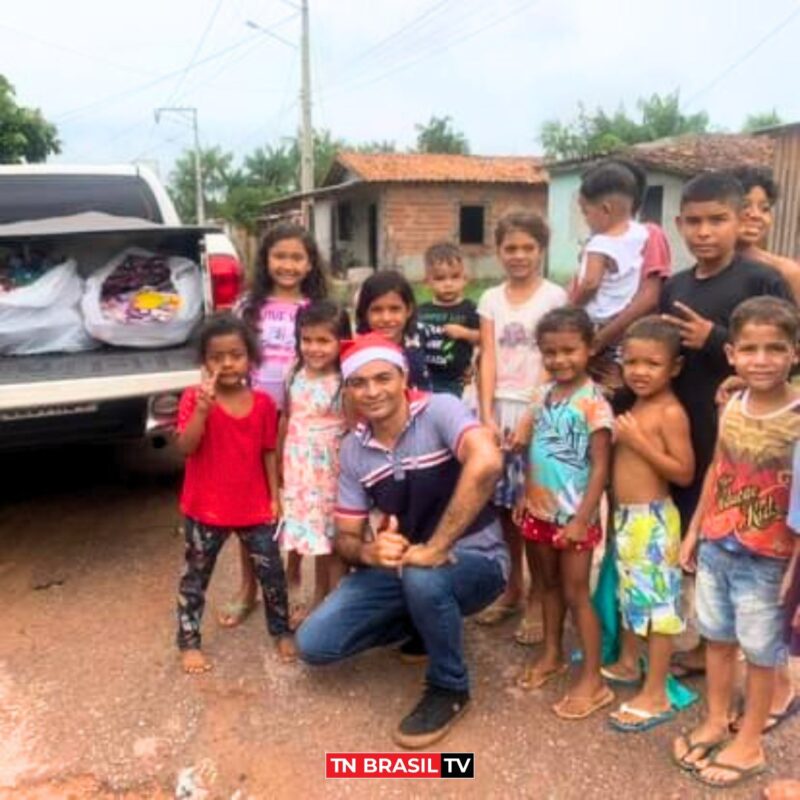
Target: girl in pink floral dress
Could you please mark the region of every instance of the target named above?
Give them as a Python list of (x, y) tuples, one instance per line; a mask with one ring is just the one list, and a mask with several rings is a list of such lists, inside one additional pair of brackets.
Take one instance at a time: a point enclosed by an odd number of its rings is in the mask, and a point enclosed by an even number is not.
[[(285, 414), (282, 419), (283, 513), (279, 531), (283, 550), (315, 558), (315, 590), (312, 608), (319, 604), (343, 575), (343, 566), (333, 551), (333, 513), (337, 488), (339, 447), (346, 428), (342, 404), (342, 381), (339, 366), (340, 341), (350, 335), (349, 318), (336, 305), (328, 301), (323, 301), (299, 310), (297, 317), (297, 348), (298, 360), (287, 381)], [(297, 624), (304, 613), (293, 614), (293, 623)]]

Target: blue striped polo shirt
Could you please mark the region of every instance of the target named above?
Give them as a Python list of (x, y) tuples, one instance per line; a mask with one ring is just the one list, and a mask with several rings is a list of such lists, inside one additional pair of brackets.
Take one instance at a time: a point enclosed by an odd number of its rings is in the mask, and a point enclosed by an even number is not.
[[(463, 436), (480, 424), (457, 397), (447, 394), (409, 393), (409, 420), (392, 448), (387, 448), (374, 438), (369, 426), (362, 423), (343, 440), (340, 457), (340, 472), (336, 516), (347, 519), (365, 519), (372, 510), (397, 516), (401, 532), (413, 543), (423, 543), (429, 540), (451, 498), (461, 473), (461, 465), (457, 457)], [(507, 574), (508, 556), (500, 526), (491, 505), (487, 503), (455, 544), (455, 549), (478, 551), (488, 557), (499, 560)]]

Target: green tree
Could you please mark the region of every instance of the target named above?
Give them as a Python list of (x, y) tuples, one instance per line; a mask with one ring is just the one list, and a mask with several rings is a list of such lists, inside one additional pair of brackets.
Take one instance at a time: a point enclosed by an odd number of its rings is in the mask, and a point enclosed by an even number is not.
[(438, 117), (432, 116), (427, 124), (416, 124), (417, 137), (416, 150), (421, 153), (469, 154), (470, 150), (468, 141), (463, 133), (452, 128), (452, 120), (450, 116)]
[(554, 120), (544, 122), (539, 133), (546, 155), (552, 158), (578, 158), (609, 152), (634, 144), (687, 133), (702, 133), (708, 131), (709, 121), (707, 113), (703, 112), (687, 115), (681, 111), (679, 92), (663, 95), (654, 94), (637, 102), (638, 118), (629, 117), (622, 105), (612, 115), (599, 108), (593, 113), (589, 113), (584, 105), (580, 103), (577, 117), (566, 123)]
[[(239, 179), (233, 167), (234, 154), (223, 152), (220, 147), (201, 148), (202, 185), (205, 203), (206, 216), (215, 217), (220, 215), (232, 183)], [(196, 222), (197, 218), (194, 150), (187, 149), (177, 159), (169, 179), (168, 189), (178, 212), (182, 220)]]
[(754, 113), (747, 116), (743, 124), (741, 129), (743, 133), (750, 133), (758, 130), (783, 124), (783, 120), (778, 114), (775, 108), (767, 112)]
[(360, 153), (369, 154), (392, 153), (397, 153), (396, 142), (389, 140), (374, 140), (349, 146), (349, 149)]
[(60, 153), (60, 143), (56, 127), (51, 123), (47, 122), (39, 110), (20, 106), (16, 102), (15, 90), (9, 81), (0, 74), (0, 163), (42, 162), (51, 154)]

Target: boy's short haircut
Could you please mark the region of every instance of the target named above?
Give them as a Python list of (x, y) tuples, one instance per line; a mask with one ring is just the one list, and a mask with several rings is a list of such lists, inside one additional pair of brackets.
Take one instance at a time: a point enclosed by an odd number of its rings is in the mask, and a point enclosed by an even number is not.
[(453, 243), (449, 242), (437, 242), (426, 249), (424, 256), (424, 261), (426, 272), (430, 271), (435, 265), (444, 263), (452, 266), (459, 265), (463, 265), (463, 258), (459, 247)]
[(634, 206), (640, 196), (639, 184), (635, 174), (628, 166), (617, 161), (605, 161), (587, 170), (582, 176), (580, 188), (580, 196), (591, 202), (598, 201), (612, 195), (619, 195), (629, 198)]
[(538, 344), (544, 336), (551, 333), (572, 332), (579, 334), (585, 343), (591, 347), (594, 340), (594, 325), (584, 308), (576, 306), (563, 306), (549, 311), (541, 318), (536, 327), (536, 340)]
[(637, 194), (633, 201), (632, 212), (635, 216), (638, 213), (644, 201), (647, 190), (647, 175), (645, 170), (637, 163), (623, 157), (614, 157), (608, 162), (620, 165), (628, 169), (635, 178), (637, 190)]
[(198, 337), (197, 348), (197, 357), (200, 364), (205, 362), (209, 344), (212, 339), (220, 336), (233, 335), (238, 335), (243, 341), (250, 363), (255, 366), (261, 365), (262, 353), (256, 335), (248, 325), (240, 318), (229, 312), (220, 312), (207, 317), (203, 323)]
[(796, 345), (800, 336), (800, 314), (795, 306), (786, 300), (770, 296), (757, 296), (744, 301), (735, 308), (731, 315), (729, 326), (729, 338), (734, 343), (740, 336), (746, 324), (772, 325), (785, 335), (788, 340)]
[(664, 320), (658, 315), (650, 315), (639, 319), (630, 325), (624, 334), (623, 345), (630, 340), (643, 340), (657, 342), (665, 346), (673, 360), (679, 357), (681, 352), (681, 340), (679, 330), (672, 324)]
[(755, 188), (759, 187), (763, 189), (771, 205), (773, 205), (777, 202), (779, 195), (779, 189), (773, 175), (773, 171), (769, 167), (743, 166), (732, 170), (732, 174), (741, 184), (745, 195)]
[(717, 202), (732, 206), (738, 211), (742, 206), (744, 194), (742, 185), (730, 172), (718, 171), (709, 171), (697, 175), (686, 184), (682, 191), (680, 204), (681, 210), (687, 203)]
[(495, 228), (495, 242), (497, 247), (501, 246), (504, 239), (513, 232), (520, 231), (528, 234), (536, 241), (541, 249), (545, 249), (549, 246), (550, 234), (550, 229), (544, 217), (537, 213), (521, 210), (509, 212), (501, 217)]

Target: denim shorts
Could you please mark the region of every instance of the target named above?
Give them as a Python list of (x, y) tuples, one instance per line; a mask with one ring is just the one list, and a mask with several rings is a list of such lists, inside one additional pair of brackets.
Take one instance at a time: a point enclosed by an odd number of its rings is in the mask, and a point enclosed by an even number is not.
[(699, 633), (711, 642), (738, 643), (748, 662), (760, 667), (776, 667), (786, 663), (787, 651), (782, 635), (783, 609), (780, 604), (780, 586), (788, 561), (749, 554), (731, 552), (712, 542), (705, 541), (700, 544), (696, 585), (696, 600)]

